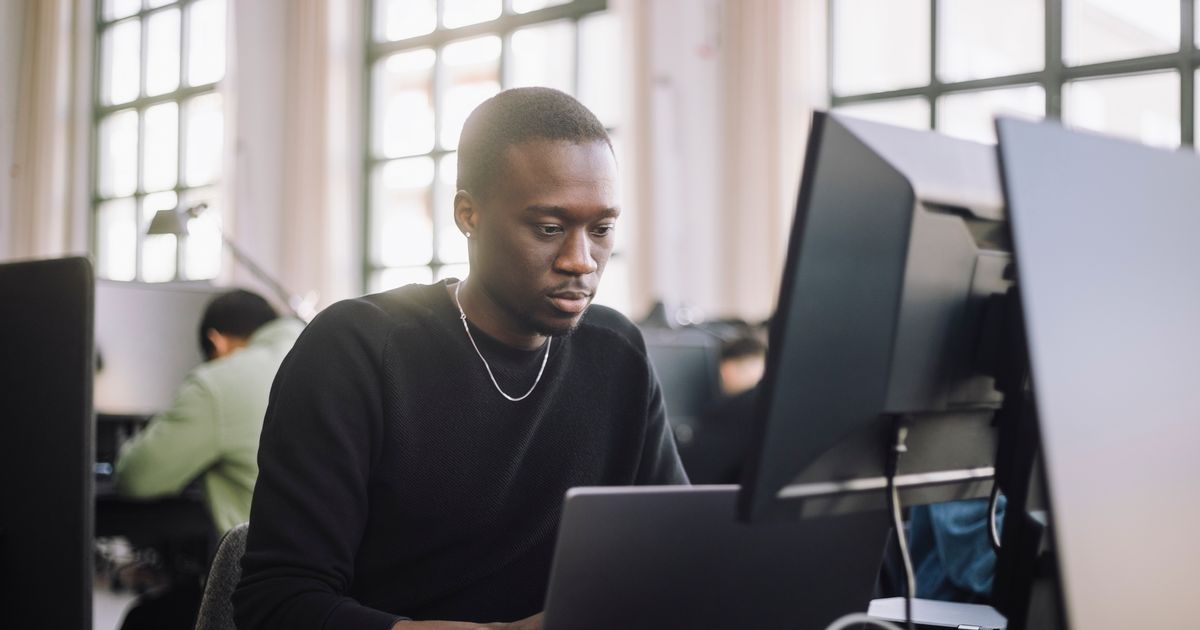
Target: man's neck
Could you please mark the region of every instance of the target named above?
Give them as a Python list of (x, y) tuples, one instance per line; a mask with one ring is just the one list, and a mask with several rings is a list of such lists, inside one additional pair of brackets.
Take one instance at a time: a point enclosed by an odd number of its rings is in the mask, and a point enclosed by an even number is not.
[(519, 322), (505, 309), (493, 300), (482, 287), (472, 282), (461, 281), (457, 284), (447, 285), (447, 289), (453, 302), (457, 290), (459, 306), (466, 315), (469, 322), (491, 337), (511, 347), (529, 350), (540, 348), (546, 341), (548, 336), (530, 330)]

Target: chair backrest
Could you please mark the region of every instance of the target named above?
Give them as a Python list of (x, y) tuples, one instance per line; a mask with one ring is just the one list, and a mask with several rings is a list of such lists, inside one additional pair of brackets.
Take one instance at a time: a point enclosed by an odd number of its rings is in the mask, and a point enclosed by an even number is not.
[(247, 522), (230, 529), (222, 538), (212, 563), (198, 615), (195, 630), (236, 630), (231, 597), (241, 576), (241, 566), (240, 561), (244, 552), (248, 527)]

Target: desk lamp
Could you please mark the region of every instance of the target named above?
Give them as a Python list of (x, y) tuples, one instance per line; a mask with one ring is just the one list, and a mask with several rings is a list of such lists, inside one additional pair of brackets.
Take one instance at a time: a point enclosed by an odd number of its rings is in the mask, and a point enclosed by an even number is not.
[[(277, 298), (288, 307), (289, 313), (307, 323), (315, 314), (316, 294), (311, 292), (303, 298), (287, 291), (280, 282), (258, 265), (218, 227), (217, 230), (223, 242), (237, 261), (247, 269), (258, 279), (268, 286)], [(147, 235), (171, 234), (180, 237), (188, 235), (190, 220), (198, 218), (208, 209), (208, 204), (203, 202), (187, 208), (181, 206), (156, 212), (147, 230)]]

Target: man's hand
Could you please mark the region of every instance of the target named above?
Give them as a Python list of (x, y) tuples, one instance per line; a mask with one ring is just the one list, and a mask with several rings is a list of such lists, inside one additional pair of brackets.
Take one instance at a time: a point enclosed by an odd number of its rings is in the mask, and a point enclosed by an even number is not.
[(392, 630), (541, 630), (544, 613), (539, 613), (528, 618), (509, 623), (489, 623), (483, 624), (468, 622), (440, 621), (399, 621), (393, 625)]

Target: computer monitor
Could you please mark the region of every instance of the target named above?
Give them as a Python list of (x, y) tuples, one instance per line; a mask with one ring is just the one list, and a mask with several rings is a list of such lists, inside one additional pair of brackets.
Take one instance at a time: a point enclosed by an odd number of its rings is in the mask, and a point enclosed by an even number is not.
[(96, 283), (96, 338), (98, 365), (95, 381), (95, 408), (101, 415), (148, 416), (168, 409), (180, 385), (190, 370), (205, 361), (199, 346), (199, 325), (207, 304), (217, 295), (226, 290), (203, 282), (143, 283), (101, 280)]
[(814, 117), (777, 310), (771, 323), (766, 372), (757, 404), (738, 512), (743, 519), (792, 518), (884, 506), (885, 464), (896, 421), (907, 427), (907, 453), (900, 459), (896, 483), (905, 505), (983, 496), (990, 490), (995, 454), (994, 414), (1004, 399), (977, 361), (991, 297), (1008, 291), (1011, 256), (994, 147), (833, 114), (817, 113)]
[(1004, 185), (1010, 211), (1047, 491), (1066, 620), (1071, 628), (1196, 628), (1197, 568), (1200, 563), (1200, 488), (1200, 274), (1194, 241), (1200, 232), (1200, 158), (1190, 149), (1168, 151), (1089, 133), (1068, 131), (1057, 124), (1000, 119), (998, 134)]
[(63, 259), (0, 264), (0, 507), (0, 624), (7, 628), (54, 628), (88, 630), (92, 627), (92, 495), (93, 424), (91, 391), (93, 368), (93, 269), (87, 258)]
[(670, 329), (645, 327), (642, 331), (648, 356), (662, 388), (667, 417), (681, 449), (687, 448), (699, 427), (699, 420), (709, 409), (720, 393), (719, 374), (720, 343), (712, 334), (696, 328)]

